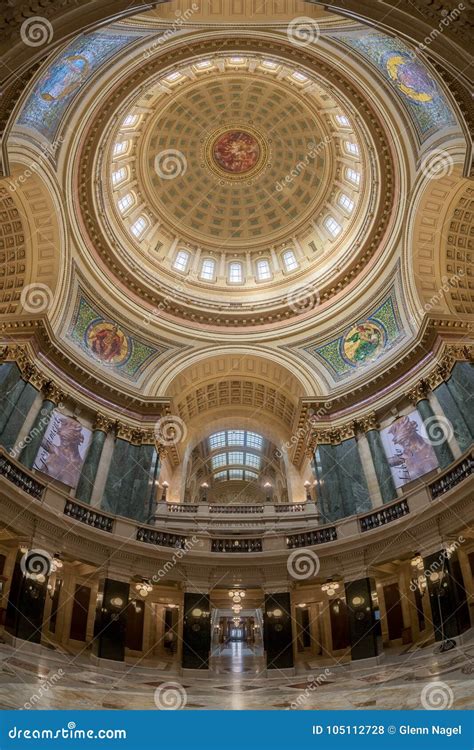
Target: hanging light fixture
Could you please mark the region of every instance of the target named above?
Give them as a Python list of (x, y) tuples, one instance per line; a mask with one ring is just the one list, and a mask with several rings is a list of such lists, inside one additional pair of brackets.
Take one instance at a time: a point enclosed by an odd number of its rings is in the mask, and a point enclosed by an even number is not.
[(240, 604), (242, 599), (245, 598), (246, 594), (245, 591), (238, 589), (233, 589), (228, 592), (228, 596), (233, 599), (231, 600), (236, 604)]
[(333, 581), (328, 581), (320, 587), (323, 592), (326, 592), (328, 596), (333, 596), (340, 587), (340, 583)]
[(153, 587), (150, 582), (146, 580), (143, 580), (136, 583), (135, 587), (138, 594), (144, 598), (146, 598), (153, 589)]
[(417, 554), (411, 561), (411, 566), (418, 569), (422, 569), (423, 567), (423, 559), (420, 554)]

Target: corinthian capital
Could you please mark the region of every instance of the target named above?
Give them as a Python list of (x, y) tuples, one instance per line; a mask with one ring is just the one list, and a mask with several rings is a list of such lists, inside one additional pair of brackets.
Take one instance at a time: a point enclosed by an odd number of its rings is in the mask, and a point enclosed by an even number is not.
[(406, 395), (412, 404), (416, 406), (417, 403), (421, 400), (426, 399), (428, 394), (430, 390), (429, 386), (426, 382), (422, 380), (409, 390)]

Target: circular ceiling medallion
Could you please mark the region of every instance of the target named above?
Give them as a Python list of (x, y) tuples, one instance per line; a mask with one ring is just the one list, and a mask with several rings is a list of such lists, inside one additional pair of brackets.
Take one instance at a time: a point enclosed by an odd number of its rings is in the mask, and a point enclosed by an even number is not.
[(209, 168), (216, 174), (227, 179), (237, 180), (253, 178), (268, 166), (268, 145), (261, 133), (254, 128), (247, 125), (231, 127), (227, 125), (213, 132), (205, 143), (205, 161)]

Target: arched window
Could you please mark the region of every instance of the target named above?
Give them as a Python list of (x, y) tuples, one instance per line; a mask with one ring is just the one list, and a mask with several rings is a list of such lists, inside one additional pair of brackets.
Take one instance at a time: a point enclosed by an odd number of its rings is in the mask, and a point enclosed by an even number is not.
[(260, 281), (268, 280), (272, 278), (272, 275), (269, 261), (266, 259), (260, 259), (256, 261), (257, 276), (257, 280)]
[(141, 216), (136, 219), (136, 221), (131, 225), (130, 229), (133, 235), (137, 238), (141, 237), (145, 231), (149, 223), (145, 216)]
[(229, 276), (228, 278), (230, 283), (243, 283), (243, 267), (241, 262), (231, 262), (229, 265)]
[(125, 117), (125, 118), (122, 125), (126, 128), (130, 128), (134, 127), (137, 123), (139, 119), (139, 115), (135, 114), (130, 114)]
[(185, 250), (179, 250), (176, 256), (175, 260), (173, 264), (173, 268), (178, 271), (183, 273), (187, 271), (188, 266), (190, 258), (190, 253)]
[(348, 118), (344, 115), (336, 115), (336, 120), (339, 125), (343, 127), (349, 127), (350, 123)]
[(125, 140), (120, 142), (115, 143), (113, 150), (113, 156), (115, 157), (120, 156), (127, 152), (129, 145), (129, 140)]
[(288, 249), (283, 252), (282, 256), (284, 265), (286, 270), (289, 271), (295, 270), (298, 266), (298, 265), (294, 251), (290, 249)]
[(340, 233), (342, 229), (341, 225), (337, 222), (335, 218), (329, 215), (324, 221), (324, 225), (331, 235), (335, 237)]
[(112, 182), (113, 186), (115, 186), (122, 182), (127, 178), (128, 174), (128, 170), (126, 167), (122, 167), (112, 173)]
[(351, 213), (353, 209), (354, 205), (354, 201), (346, 194), (345, 193), (341, 193), (338, 199), (338, 203), (343, 209), (349, 213)]
[(347, 180), (355, 185), (359, 185), (360, 183), (360, 173), (357, 171), (351, 168), (346, 168), (345, 171), (345, 176)]
[(211, 281), (214, 280), (215, 274), (216, 265), (216, 261), (208, 258), (203, 260), (201, 268), (200, 277), (203, 280)]
[(118, 204), (119, 211), (123, 214), (128, 210), (134, 205), (135, 201), (134, 195), (132, 193), (128, 193), (118, 200)]
[(345, 141), (344, 146), (345, 149), (347, 153), (351, 155), (358, 156), (359, 154), (359, 148), (357, 144), (349, 141)]

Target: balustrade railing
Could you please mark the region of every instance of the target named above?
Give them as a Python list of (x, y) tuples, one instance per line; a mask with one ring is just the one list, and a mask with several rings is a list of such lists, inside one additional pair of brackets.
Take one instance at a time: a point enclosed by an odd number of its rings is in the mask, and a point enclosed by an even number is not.
[(138, 541), (165, 547), (170, 547), (174, 548), (185, 549), (187, 540), (185, 536), (178, 535), (165, 532), (161, 532), (151, 528), (141, 527), (137, 528), (136, 539)]
[(198, 507), (196, 504), (186, 503), (173, 503), (173, 504), (167, 504), (168, 512), (173, 513), (196, 513)]
[(250, 514), (263, 513), (264, 509), (263, 505), (212, 505), (208, 505), (210, 513), (223, 514)]
[(306, 507), (304, 503), (295, 503), (293, 504), (279, 504), (274, 506), (276, 512), (285, 513), (296, 513), (305, 511)]
[(262, 552), (263, 549), (262, 544), (262, 539), (258, 538), (250, 539), (234, 539), (227, 538), (223, 539), (211, 539), (211, 552), (237, 553)]
[(113, 531), (114, 519), (111, 517), (105, 515), (94, 509), (85, 507), (71, 500), (67, 500), (64, 509), (64, 515), (72, 519), (93, 527), (110, 533)]
[(17, 487), (36, 499), (41, 501), (45, 486), (31, 477), (26, 473), (22, 471), (19, 467), (4, 456), (0, 456), (0, 475), (4, 476)]
[(448, 471), (441, 477), (430, 484), (429, 489), (432, 500), (435, 499), (447, 492), (472, 474), (473, 470), (474, 462), (473, 456), (471, 455), (462, 460), (459, 464)]
[(289, 535), (286, 539), (287, 548), (292, 549), (311, 546), (331, 542), (337, 540), (337, 530), (335, 526), (327, 527), (297, 534)]
[(379, 527), (401, 518), (408, 514), (410, 512), (407, 500), (402, 498), (401, 500), (386, 507), (382, 507), (378, 510), (359, 518), (359, 524), (362, 532), (368, 531)]

